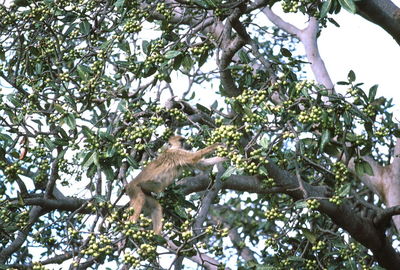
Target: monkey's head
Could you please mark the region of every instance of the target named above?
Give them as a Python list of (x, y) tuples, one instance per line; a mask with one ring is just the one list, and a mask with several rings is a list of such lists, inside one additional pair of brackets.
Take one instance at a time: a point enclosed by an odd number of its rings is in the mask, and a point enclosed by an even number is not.
[(171, 136), (168, 141), (170, 150), (171, 149), (183, 149), (190, 150), (191, 146), (186, 143), (186, 139), (180, 136)]

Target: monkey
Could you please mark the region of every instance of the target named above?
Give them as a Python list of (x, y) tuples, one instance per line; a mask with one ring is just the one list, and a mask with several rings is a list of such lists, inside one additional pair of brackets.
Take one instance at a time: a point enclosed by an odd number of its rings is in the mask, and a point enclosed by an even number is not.
[(130, 207), (133, 208), (134, 212), (130, 219), (133, 223), (137, 221), (143, 209), (149, 210), (153, 225), (153, 231), (157, 234), (161, 234), (162, 226), (162, 208), (159, 202), (151, 196), (151, 192), (160, 193), (167, 187), (172, 184), (179, 175), (183, 167), (188, 166), (194, 166), (197, 164), (204, 166), (209, 166), (223, 161), (226, 159), (217, 157), (208, 159), (203, 159), (204, 156), (216, 150), (221, 144), (217, 143), (197, 151), (193, 152), (186, 150), (184, 146), (185, 140), (182, 136), (173, 136), (168, 139), (169, 148), (153, 161), (148, 164), (135, 178), (126, 185), (125, 189), (127, 194), (130, 198)]

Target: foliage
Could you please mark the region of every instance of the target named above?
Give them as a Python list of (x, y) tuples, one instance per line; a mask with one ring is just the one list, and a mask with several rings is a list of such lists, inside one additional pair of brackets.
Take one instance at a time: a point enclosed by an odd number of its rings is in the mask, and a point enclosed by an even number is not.
[[(221, 51), (228, 49), (212, 27), (212, 22), (223, 22), (238, 9), (228, 1), (140, 1), (49, 0), (39, 1), (20, 0), (9, 6), (0, 5), (0, 74), (2, 81), (0, 112), (1, 129), (0, 140), (0, 243), (0, 263), (8, 267), (42, 269), (47, 265), (63, 263), (79, 269), (124, 265), (136, 268), (165, 267), (165, 254), (178, 254), (186, 259), (200, 253), (215, 258), (222, 269), (226, 263), (239, 269), (334, 269), (379, 268), (367, 248), (357, 243), (327, 216), (318, 212), (320, 200), (339, 205), (360, 196), (374, 201), (373, 194), (346, 169), (350, 159), (354, 158), (357, 175), (373, 174), (371, 167), (361, 156), (371, 155), (382, 164), (390, 163), (394, 136), (398, 131), (390, 112), (391, 102), (377, 95), (377, 85), (367, 91), (356, 79), (355, 72), (350, 71), (346, 80), (338, 83), (349, 88), (345, 95), (335, 94), (307, 79), (300, 71), (305, 63), (293, 49), (297, 42), (276, 29), (257, 25), (258, 14), (250, 6), (242, 13), (241, 22), (257, 45), (258, 52), (246, 46), (241, 47), (222, 69)], [(261, 184), (259, 192), (221, 189), (215, 199), (201, 230), (192, 230), (205, 195), (198, 193), (187, 194), (181, 185), (173, 186), (157, 197), (166, 209), (164, 231), (169, 241), (152, 233), (150, 221), (144, 217), (135, 225), (126, 220), (130, 211), (124, 207), (123, 188), (141, 166), (153, 158), (168, 137), (175, 133), (185, 134), (196, 148), (217, 142), (226, 144), (216, 154), (229, 158), (222, 178), (213, 171), (207, 173), (212, 182), (229, 182), (234, 175), (257, 176)], [(297, 202), (282, 191), (268, 172), (270, 162), (313, 185), (326, 185), (334, 192), (325, 198), (308, 197)], [(285, 10), (320, 16), (322, 25), (343, 7), (352, 12), (355, 3), (351, 0), (299, 1), (296, 7), (288, 6), (292, 1), (281, 1)], [(243, 258), (239, 252), (247, 247), (256, 252), (252, 258)], [(231, 76), (239, 92), (230, 89), (224, 79)], [(268, 69), (260, 58), (268, 59), (271, 64)], [(20, 248), (16, 248), (18, 236), (23, 238)], [(190, 177), (192, 170), (180, 177)], [(170, 247), (167, 251), (156, 246)]]

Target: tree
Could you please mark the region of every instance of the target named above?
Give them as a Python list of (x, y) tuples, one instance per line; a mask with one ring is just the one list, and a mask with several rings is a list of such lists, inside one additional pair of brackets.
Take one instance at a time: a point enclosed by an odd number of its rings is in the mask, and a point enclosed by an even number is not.
[[(345, 9), (379, 25), (400, 44), (400, 10), (389, 0), (228, 1), (209, 0), (125, 1), (18, 0), (0, 6), (0, 74), (1, 78), (0, 191), (0, 268), (43, 269), (48, 265), (60, 264), (71, 269), (101, 268), (181, 268), (189, 261), (205, 269), (380, 269), (399, 269), (400, 255), (395, 249), (400, 220), (399, 131), (391, 111), (391, 101), (379, 96), (376, 85), (366, 90), (352, 70), (345, 81), (333, 83), (318, 52), (317, 37), (328, 23), (335, 23), (333, 15)], [(152, 234), (150, 221), (144, 217), (136, 225), (128, 221), (130, 210), (124, 202), (124, 186), (144, 164), (154, 158), (168, 137), (174, 133), (185, 135), (196, 148), (219, 141), (226, 145), (216, 155), (228, 157), (228, 161), (212, 170), (184, 172), (179, 181), (157, 197), (165, 210), (165, 223), (162, 237)], [(300, 29), (277, 16), (271, 8), (280, 3), (285, 12), (300, 12), (309, 18), (307, 28)], [(311, 66), (315, 81), (310, 81), (302, 71), (307, 64)], [(297, 46), (305, 46), (306, 57), (296, 55)], [(347, 93), (338, 92), (334, 86), (346, 86)]]

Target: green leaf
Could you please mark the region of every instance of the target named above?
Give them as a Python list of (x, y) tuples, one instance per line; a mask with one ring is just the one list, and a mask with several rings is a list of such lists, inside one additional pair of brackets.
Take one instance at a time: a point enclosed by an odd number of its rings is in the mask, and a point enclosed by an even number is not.
[(206, 107), (198, 103), (197, 102), (196, 107), (198, 110), (210, 115), (212, 112)]
[(230, 166), (223, 174), (221, 177), (221, 180), (224, 180), (228, 178), (233, 174), (236, 173), (237, 169), (235, 166)]
[(18, 201), (18, 205), (20, 206), (24, 206), (25, 204), (25, 203), (22, 196), (21, 195), (19, 191), (17, 194)]
[(371, 166), (368, 162), (364, 161), (363, 164), (363, 171), (370, 176), (374, 176), (374, 174), (373, 170)]
[(115, 7), (118, 8), (123, 7), (125, 3), (125, 0), (117, 0), (114, 4)]
[(148, 42), (149, 41), (143, 40), (142, 44), (142, 48), (143, 52), (147, 55), (149, 55), (150, 52), (149, 47), (150, 43)]
[(246, 64), (250, 63), (251, 60), (250, 59), (248, 55), (244, 50), (240, 50), (238, 54), (239, 55), (239, 59), (244, 63)]
[(91, 30), (91, 26), (89, 22), (85, 20), (83, 21), (79, 24), (80, 28), (80, 32), (85, 35), (88, 35), (89, 34)]
[(182, 53), (181, 51), (172, 50), (165, 53), (165, 58), (168, 59), (172, 59), (176, 57)]
[(340, 187), (337, 193), (339, 197), (345, 197), (349, 195), (350, 194), (351, 184), (349, 183), (346, 184)]
[[(93, 178), (97, 171), (97, 167), (93, 162), (88, 168), (86, 172), (86, 176), (89, 178)], [(87, 186), (93, 190), (93, 185), (92, 185)]]
[(54, 144), (58, 146), (68, 146), (69, 144), (69, 140), (56, 138), (54, 140)]
[(182, 63), (184, 56), (185, 55), (182, 54), (178, 55), (175, 59), (174, 57), (173, 68), (174, 70), (178, 70), (180, 67)]
[(337, 84), (340, 85), (349, 85), (349, 83), (344, 81), (338, 81)]
[(323, 152), (325, 147), (329, 142), (331, 138), (331, 133), (329, 129), (324, 129), (326, 130), (323, 130), (320, 143), (320, 152)]
[(6, 60), (5, 56), (5, 52), (1, 46), (0, 49), (0, 60), (5, 61)]
[(206, 51), (201, 54), (198, 62), (198, 66), (201, 67), (207, 60), (209, 55), (208, 51)]
[(306, 260), (304, 258), (297, 256), (289, 256), (288, 259), (290, 261), (298, 261), (303, 262)]
[(330, 22), (337, 27), (340, 27), (339, 23), (338, 23), (332, 18), (328, 18), (329, 23)]
[(213, 0), (205, 0), (209, 6), (213, 8), (217, 8), (218, 7), (217, 3)]
[(356, 78), (355, 74), (353, 70), (350, 70), (347, 77), (348, 77), (349, 82), (354, 82)]
[(259, 143), (262, 148), (267, 149), (268, 149), (270, 143), (268, 138), (267, 137), (263, 137), (260, 141)]
[(9, 143), (13, 141), (11, 137), (10, 136), (6, 134), (0, 133), (0, 141), (4, 141), (8, 143)]
[(96, 151), (91, 151), (93, 152), (88, 152), (85, 156), (82, 162), (82, 166), (84, 167), (88, 167), (94, 163), (98, 163), (98, 156)]
[(340, 152), (337, 146), (336, 146), (332, 144), (329, 144), (325, 146), (324, 152), (331, 156), (336, 156), (340, 154)]
[(82, 133), (87, 137), (89, 137), (93, 135), (93, 131), (89, 128), (86, 126), (82, 126)]
[(356, 162), (355, 164), (355, 168), (356, 174), (360, 177), (362, 177), (364, 173), (364, 167), (362, 163), (363, 162)]
[(114, 179), (115, 175), (114, 172), (111, 167), (105, 167), (107, 168), (103, 168), (103, 171), (106, 176), (107, 181), (108, 180), (110, 180)]
[(7, 96), (7, 99), (16, 107), (21, 107), (22, 105), (21, 100), (17, 98), (14, 98), (16, 97), (12, 94), (11, 94)]
[(182, 64), (183, 68), (187, 71), (190, 71), (193, 66), (193, 62), (192, 58), (188, 55), (186, 55), (183, 59)]
[(75, 129), (76, 127), (76, 120), (74, 114), (70, 113), (64, 118), (64, 119), (66, 123), (71, 129)]
[(42, 63), (36, 63), (35, 66), (35, 73), (37, 74), (41, 74), (42, 72)]
[(298, 209), (308, 208), (308, 205), (306, 201), (302, 200), (303, 201), (296, 201), (295, 204), (295, 208)]
[(269, 175), (267, 170), (264, 166), (260, 166), (259, 168), (259, 172), (261, 175), (268, 176)]
[(326, 17), (326, 16), (329, 11), (331, 7), (332, 3), (333, 0), (328, 0), (324, 2), (321, 8), (320, 13), (320, 18), (322, 18)]
[(376, 84), (369, 89), (369, 93), (368, 98), (369, 102), (371, 102), (375, 100), (375, 98), (377, 91), (378, 85)]
[(14, 3), (16, 6), (23, 7), (29, 6), (30, 2), (26, 0), (14, 0)]
[(51, 150), (55, 149), (56, 145), (48, 138), (44, 138), (44, 145), (50, 150)]
[(118, 43), (118, 48), (119, 48), (125, 52), (129, 54), (131, 54), (130, 47), (129, 43), (127, 42), (129, 41), (123, 40), (122, 41)]
[(307, 229), (302, 229), (302, 232), (309, 241), (314, 244), (316, 241), (317, 237), (312, 232)]
[(289, 58), (290, 57), (292, 57), (292, 53), (287, 49), (285, 48), (281, 48), (280, 52), (281, 52), (282, 55)]
[(218, 100), (215, 100), (213, 104), (212, 103), (211, 107), (213, 110), (217, 110), (218, 106)]
[(356, 13), (356, 6), (354, 2), (354, 0), (339, 0), (340, 5), (345, 9), (351, 13)]
[(348, 113), (347, 111), (343, 113), (344, 122), (348, 128), (349, 127), (353, 124), (352, 123), (353, 119), (350, 114), (351, 113)]
[(132, 166), (134, 168), (138, 168), (138, 163), (132, 158), (133, 157), (129, 155), (129, 156), (126, 157), (127, 160), (130, 166)]
[(90, 70), (87, 66), (82, 65), (78, 65), (77, 67), (77, 71), (79, 76), (82, 80), (85, 80), (89, 78)]
[(182, 206), (178, 205), (175, 205), (174, 210), (175, 214), (176, 214), (180, 217), (186, 219), (188, 218), (188, 216), (185, 210)]
[(116, 147), (114, 146), (110, 147), (108, 147), (106, 153), (105, 152), (105, 157), (113, 157), (115, 155), (116, 151)]

